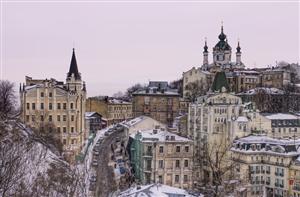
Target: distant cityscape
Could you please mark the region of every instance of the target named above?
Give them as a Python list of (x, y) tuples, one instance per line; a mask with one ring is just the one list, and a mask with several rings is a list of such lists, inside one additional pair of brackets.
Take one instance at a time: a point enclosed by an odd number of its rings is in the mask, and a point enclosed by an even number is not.
[[(58, 81), (50, 76), (46, 79), (36, 79), (32, 76), (25, 76), (25, 82), (19, 83), (19, 93), (20, 107), (17, 106), (12, 95), (5, 97), (7, 90), (12, 91), (14, 85), (7, 81), (0, 81), (1, 134), (0, 159), (1, 166), (0, 196), (86, 196), (105, 197), (146, 196), (193, 197), (197, 196), (278, 197), (300, 197), (300, 64), (279, 62), (275, 65), (264, 68), (247, 68), (242, 59), (243, 46), (238, 41), (232, 49), (222, 24), (218, 38), (218, 42), (213, 46), (205, 40), (203, 48), (203, 62), (201, 67), (193, 67), (182, 73), (180, 79), (172, 81), (151, 81), (146, 85), (136, 84), (128, 88), (126, 93), (116, 97), (104, 96), (86, 97), (90, 85), (84, 81), (84, 73), (80, 73), (80, 68), (76, 58), (75, 49), (73, 49), (68, 73), (65, 81)], [(208, 61), (211, 54), (213, 61)]]

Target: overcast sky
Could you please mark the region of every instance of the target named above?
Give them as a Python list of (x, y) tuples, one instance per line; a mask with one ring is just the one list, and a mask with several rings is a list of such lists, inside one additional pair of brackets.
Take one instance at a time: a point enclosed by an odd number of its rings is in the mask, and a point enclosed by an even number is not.
[(201, 66), (203, 59), (202, 55), (205, 36), (207, 38), (209, 53), (209, 60), (212, 60), (212, 48), (217, 42), (220, 31), (221, 21), (224, 21), (224, 31), (233, 50), (232, 58), (234, 62), (237, 42), (239, 38), (242, 50), (242, 60), (249, 68), (274, 65), (276, 61), (299, 62), (299, 3), (224, 3), (216, 2), (212, 3), (194, 2), (146, 2), (142, 3), (128, 2), (103, 3), (99, 2), (81, 3), (59, 3), (55, 2), (41, 3), (2, 2), (2, 61), (2, 78), (11, 80), (17, 83), (24, 82), (26, 75), (36, 78), (54, 78), (64, 81), (69, 68), (72, 50), (75, 44), (77, 61), (83, 79), (87, 84), (88, 96), (101, 95), (110, 95), (120, 90), (125, 91), (127, 87), (138, 82), (146, 83), (150, 80), (163, 80), (170, 81), (180, 78), (183, 72), (194, 66)]

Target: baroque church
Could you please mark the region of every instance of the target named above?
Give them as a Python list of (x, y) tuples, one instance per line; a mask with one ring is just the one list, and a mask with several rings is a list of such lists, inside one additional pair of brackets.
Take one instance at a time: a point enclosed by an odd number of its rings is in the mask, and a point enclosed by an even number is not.
[(241, 60), (241, 48), (239, 42), (238, 43), (236, 50), (236, 62), (232, 62), (231, 60), (232, 54), (232, 49), (230, 45), (228, 44), (228, 40), (226, 34), (224, 34), (223, 25), (221, 27), (221, 32), (219, 36), (218, 35), (219, 40), (217, 44), (213, 47), (213, 62), (210, 64), (208, 60), (208, 56), (209, 54), (208, 50), (207, 41), (205, 41), (205, 44), (203, 54), (203, 64), (201, 68), (202, 70), (207, 71), (213, 72), (223, 70), (229, 70), (244, 69), (245, 67)]

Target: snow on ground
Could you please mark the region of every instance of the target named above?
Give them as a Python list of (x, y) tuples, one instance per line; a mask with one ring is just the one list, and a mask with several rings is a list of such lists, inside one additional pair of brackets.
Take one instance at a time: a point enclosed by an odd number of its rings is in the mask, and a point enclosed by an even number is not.
[[(137, 197), (135, 196), (142, 197), (163, 197), (176, 196), (193, 197), (197, 197), (194, 195), (190, 194), (185, 190), (174, 187), (169, 186), (160, 184), (149, 184), (151, 185), (146, 185), (135, 187), (129, 188), (129, 189), (125, 191), (120, 193), (118, 197)], [(199, 197), (203, 197), (203, 195), (196, 195)]]
[(90, 181), (89, 180), (91, 177), (92, 176), (96, 174), (95, 170), (91, 167), (92, 162), (93, 158), (93, 149), (95, 145), (100, 138), (104, 137), (104, 133), (110, 128), (112, 128), (112, 126), (103, 129), (96, 132), (96, 135), (94, 139), (92, 144), (88, 147), (87, 154), (82, 164), (79, 164), (79, 165), (81, 169), (85, 174), (85, 184), (87, 188), (86, 190), (88, 193), (89, 189), (88, 191)]

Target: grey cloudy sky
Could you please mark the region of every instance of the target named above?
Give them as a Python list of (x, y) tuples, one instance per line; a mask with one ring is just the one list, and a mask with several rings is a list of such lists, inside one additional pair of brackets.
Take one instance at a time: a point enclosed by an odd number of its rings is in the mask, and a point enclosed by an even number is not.
[[(215, 2), (211, 3), (197, 2), (121, 2), (107, 3), (100, 2), (80, 3), (68, 2), (62, 3), (54, 2), (42, 3), (10, 2), (2, 2), (2, 61), (2, 77), (18, 83), (23, 82), (26, 75), (36, 78), (54, 78), (64, 81), (69, 67), (73, 45), (75, 43), (78, 66), (83, 78), (86, 82), (89, 96), (98, 95), (110, 95), (120, 90), (124, 91), (129, 86), (137, 82), (146, 83), (150, 80), (172, 80), (180, 78), (183, 72), (194, 66), (200, 66), (202, 62), (202, 55), (204, 40), (206, 36), (210, 52), (216, 43), (220, 30), (221, 21), (224, 21), (224, 31), (234, 52), (239, 37), (242, 49), (242, 61), (249, 67), (260, 67), (272, 64), (276, 61), (299, 62), (299, 2), (289, 3), (225, 3)], [(235, 54), (232, 58), (235, 62)]]

